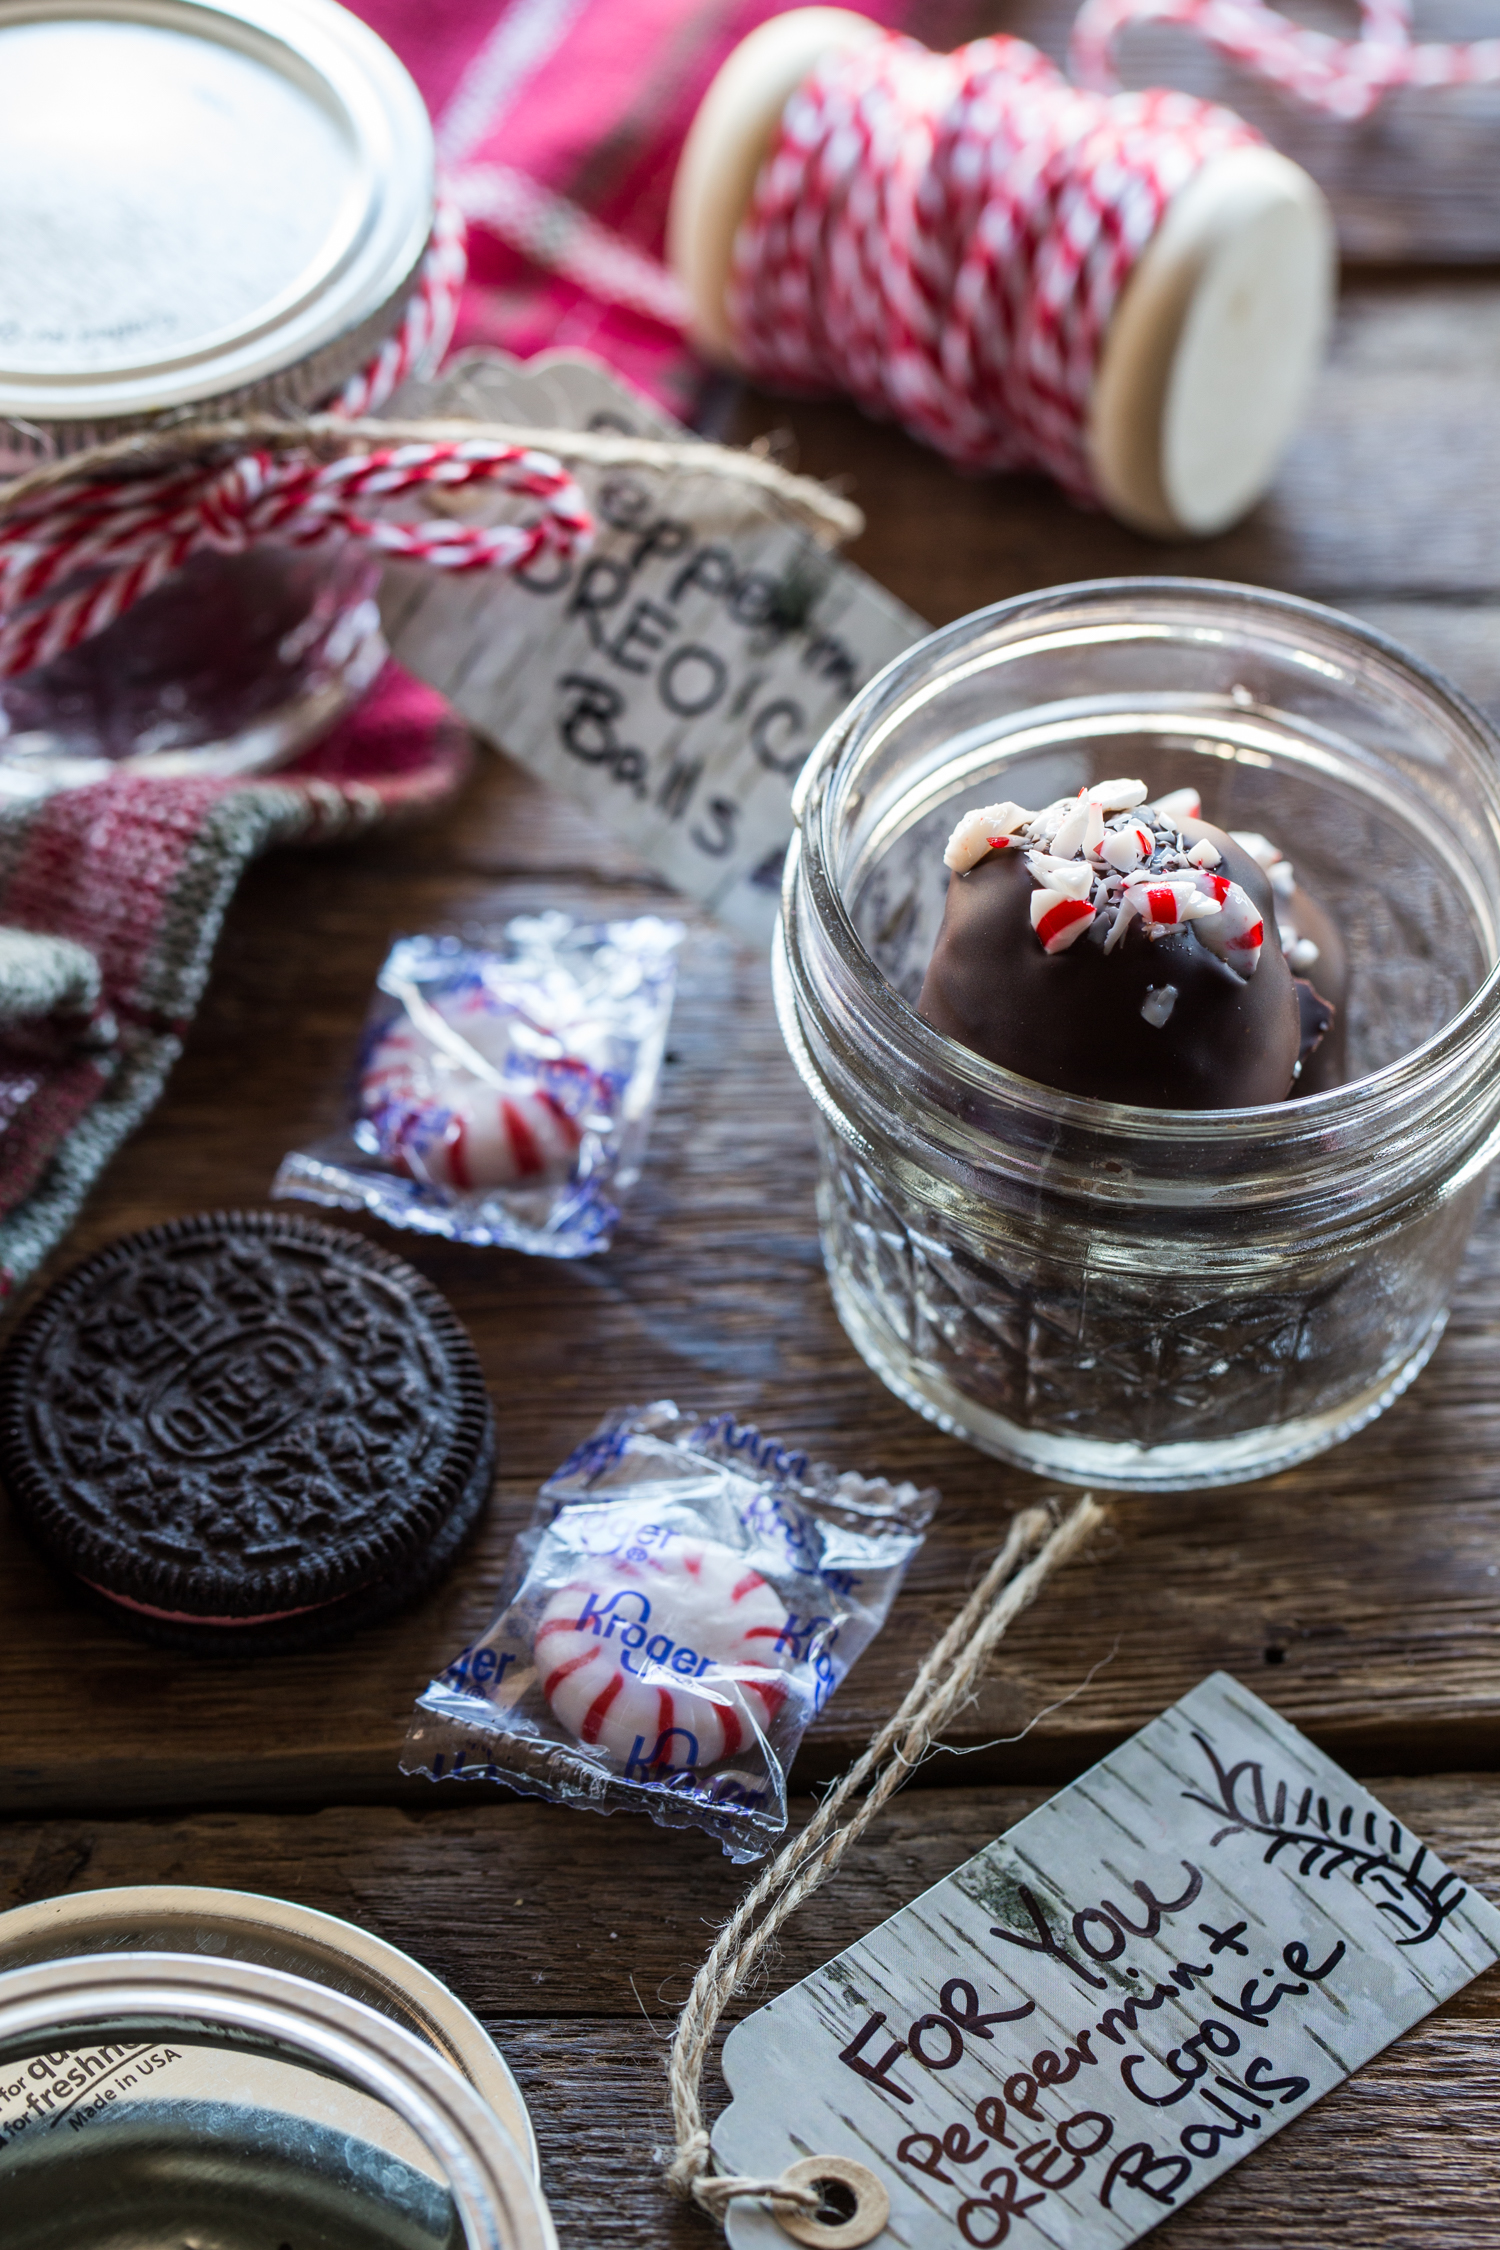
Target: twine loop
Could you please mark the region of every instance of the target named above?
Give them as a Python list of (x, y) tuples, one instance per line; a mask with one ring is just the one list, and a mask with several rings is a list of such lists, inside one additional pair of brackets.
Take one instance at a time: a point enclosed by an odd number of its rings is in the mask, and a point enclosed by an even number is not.
[[(521, 446), (476, 440), (380, 447), (324, 462), (302, 451), (250, 450), (217, 465), (188, 464), (142, 478), (85, 477), (10, 509), (0, 525), (0, 678), (25, 673), (106, 627), (205, 547), (233, 554), (266, 540), (304, 550), (336, 541), (443, 570), (522, 570), (547, 551), (568, 557), (588, 542), (593, 526), (580, 489), (554, 457)], [(354, 504), (432, 488), (448, 492), (478, 482), (528, 495), (542, 503), (529, 525), (471, 526), (436, 517), (395, 523), (365, 515)]]
[(1368, 117), (1387, 95), (1402, 87), (1429, 88), (1500, 83), (1500, 39), (1421, 43), (1412, 40), (1412, 0), (1360, 0), (1360, 36), (1346, 42), (1296, 23), (1258, 0), (1086, 0), (1075, 21), (1070, 43), (1070, 68), (1080, 84), (1103, 92), (1118, 84), (1113, 52), (1125, 30), (1136, 24), (1169, 23), (1189, 30), (1227, 59), (1311, 109), (1349, 122)]
[(930, 1753), (942, 1731), (976, 1692), (985, 1666), (1009, 1624), (1105, 1519), (1104, 1511), (1086, 1494), (1059, 1526), (1042, 1506), (1024, 1510), (1012, 1519), (1004, 1543), (967, 1602), (926, 1656), (900, 1706), (822, 1802), (808, 1825), (788, 1843), (736, 1907), (699, 1971), (676, 2028), (667, 2068), (675, 2144), (663, 2177), (671, 2191), (722, 2221), (731, 2202), (758, 2198), (810, 2214), (821, 2202), (802, 2165), (802, 2179), (715, 2174), (701, 2103), (701, 2077), (718, 2019), (796, 1908), (820, 1886), (909, 1773)]

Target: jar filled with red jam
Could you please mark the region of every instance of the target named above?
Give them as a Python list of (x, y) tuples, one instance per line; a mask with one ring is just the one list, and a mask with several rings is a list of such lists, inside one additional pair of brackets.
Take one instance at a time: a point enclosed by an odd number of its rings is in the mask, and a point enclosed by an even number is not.
[[(411, 79), (379, 38), (331, 0), (138, 0), (62, 14), (23, 0), (0, 0), (0, 479), (129, 433), (264, 410), (287, 416), (328, 406), (399, 324), (415, 286), (433, 224), (434, 160), (429, 118)], [(234, 553), (201, 547), (184, 566), (94, 637), (0, 684), (0, 796), (28, 794), (137, 762), (155, 771), (242, 772), (279, 763), (312, 738), (370, 683), (385, 656), (375, 601), (378, 565), (350, 548), (262, 546)]]

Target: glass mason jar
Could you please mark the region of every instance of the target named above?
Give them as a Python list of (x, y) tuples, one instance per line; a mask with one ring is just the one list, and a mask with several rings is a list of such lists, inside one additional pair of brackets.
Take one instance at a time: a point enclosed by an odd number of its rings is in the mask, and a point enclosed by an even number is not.
[[(328, 404), (398, 325), (415, 285), (434, 219), (434, 148), (425, 106), (403, 66), (375, 34), (331, 0), (120, 0), (90, 15), (0, 0), (0, 481), (127, 433), (262, 410), (288, 416)], [(375, 677), (385, 654), (375, 600), (379, 565), (352, 549), (263, 546), (237, 553), (204, 550), (103, 632), (21, 676), (0, 680), (0, 799), (97, 778), (116, 765), (149, 762), (153, 771), (241, 772), (280, 763), (320, 731)]]
[[(96, 2245), (209, 2239), (226, 2250), (315, 2242), (331, 2250), (558, 2250), (550, 2215), (528, 2166), (492, 2111), (451, 2063), (408, 2029), (363, 2002), (264, 1964), (144, 1950), (81, 1956), (0, 1973), (0, 2076), (12, 2080), (0, 2167), (7, 2250), (95, 2250)], [(214, 2050), (209, 2091), (188, 2099), (173, 2091), (185, 2051)], [(14, 2099), (17, 2076), (32, 2099)]]
[[(818, 1114), (822, 1243), (835, 1303), (853, 1344), (898, 1397), (952, 1433), (1035, 1472), (1069, 1481), (1162, 1491), (1261, 1477), (1337, 1443), (1383, 1410), (1432, 1354), (1500, 1134), (1500, 743), (1485, 719), (1442, 679), (1377, 633), (1320, 606), (1240, 586), (1166, 580), (1099, 581), (1012, 600), (963, 619), (905, 652), (858, 696), (804, 770), (773, 963), (780, 1025)], [(1332, 1091), (1267, 1107), (1207, 1112), (1139, 1108), (1061, 1094), (1002, 1069), (931, 1029), (914, 1010), (947, 892), (942, 846), (961, 810), (1006, 798), (1035, 806), (1117, 774), (1142, 778), (1155, 796), (1191, 784), (1216, 825), (1268, 834), (1342, 929), (1351, 965), (1347, 1012), (1351, 1081)]]

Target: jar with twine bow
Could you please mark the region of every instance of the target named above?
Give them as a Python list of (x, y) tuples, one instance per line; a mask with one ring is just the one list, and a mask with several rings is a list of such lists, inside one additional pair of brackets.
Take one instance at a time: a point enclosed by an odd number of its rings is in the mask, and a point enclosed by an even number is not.
[[(321, 731), (370, 683), (386, 655), (374, 598), (382, 560), (392, 556), (447, 570), (519, 571), (546, 554), (567, 558), (591, 537), (590, 516), (563, 459), (672, 468), (690, 447), (600, 434), (375, 419), (405, 379), (433, 373), (451, 337), (465, 271), (463, 219), (435, 198), (432, 130), (416, 87), (383, 42), (331, 0), (124, 0), (107, 21), (37, 18), (28, 0), (0, 2), (0, 301), (16, 310), (0, 333), (0, 526), (0, 801), (94, 780), (119, 766), (222, 775), (276, 766)], [(757, 486), (828, 545), (852, 536), (861, 520), (850, 504), (758, 457), (692, 442), (694, 469)], [(521, 522), (457, 523), (444, 504), (483, 484), (532, 504)], [(395, 520), (397, 503), (426, 491), (434, 508), (423, 520)]]
[[(385, 656), (373, 596), (379, 565), (358, 519), (362, 499), (418, 482), (423, 464), (325, 463), (255, 446), (198, 443), (205, 425), (326, 408), (348, 420), (375, 410), (406, 375), (435, 364), (450, 337), (464, 271), (462, 223), (434, 207), (434, 152), (426, 110), (407, 73), (380, 40), (330, 0), (238, 0), (211, 9), (189, 0), (119, 8), (100, 21), (41, 15), (21, 0), (0, 0), (0, 468), (12, 480), (0, 490), (0, 783), (15, 796), (150, 755), (160, 770), (244, 771), (289, 756), (370, 682)], [(546, 495), (558, 531), (570, 504), (562, 478)]]

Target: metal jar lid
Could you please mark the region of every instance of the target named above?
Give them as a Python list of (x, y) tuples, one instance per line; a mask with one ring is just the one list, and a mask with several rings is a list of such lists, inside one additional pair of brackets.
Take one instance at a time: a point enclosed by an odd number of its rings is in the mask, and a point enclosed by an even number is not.
[[(511, 2071), (479, 2022), (444, 1984), (405, 1953), (352, 1924), (283, 1899), (210, 1887), (156, 1885), (113, 1888), (65, 1895), (0, 1912), (0, 1973), (82, 1955), (150, 1951), (226, 1959), (294, 1975), (347, 1995), (397, 2022), (442, 2056), (474, 2089), (497, 2118), (536, 2182), (540, 2180), (539, 2154), (525, 2102)], [(5, 2131), (6, 2103), (0, 2097), (0, 2142)]]
[(432, 228), (435, 151), (425, 105), (404, 68), (374, 32), (329, 0), (0, 0), (0, 419), (8, 453), (58, 454), (182, 408), (300, 410), (328, 399), (396, 326)]
[[(315, 2236), (332, 2250), (458, 2250), (558, 2250), (544, 2200), (498, 2120), (459, 2073), (410, 2032), (357, 2000), (262, 1965), (168, 1953), (83, 1955), (0, 1974), (0, 2076), (39, 2058), (83, 2079), (96, 2096), (66, 2129), (29, 2118), (13, 2127), (0, 2147), (6, 2242), (17, 2250), (93, 2250), (100, 2242), (212, 2240), (241, 2249)], [(165, 2089), (142, 2103), (112, 2099), (87, 2060), (127, 2056), (153, 2081), (187, 2053), (233, 2061), (268, 2056), (283, 2073), (335, 2084), (389, 2120), (406, 2154), (336, 2119), (324, 2126), (286, 2109), (229, 2099), (183, 2100)]]

